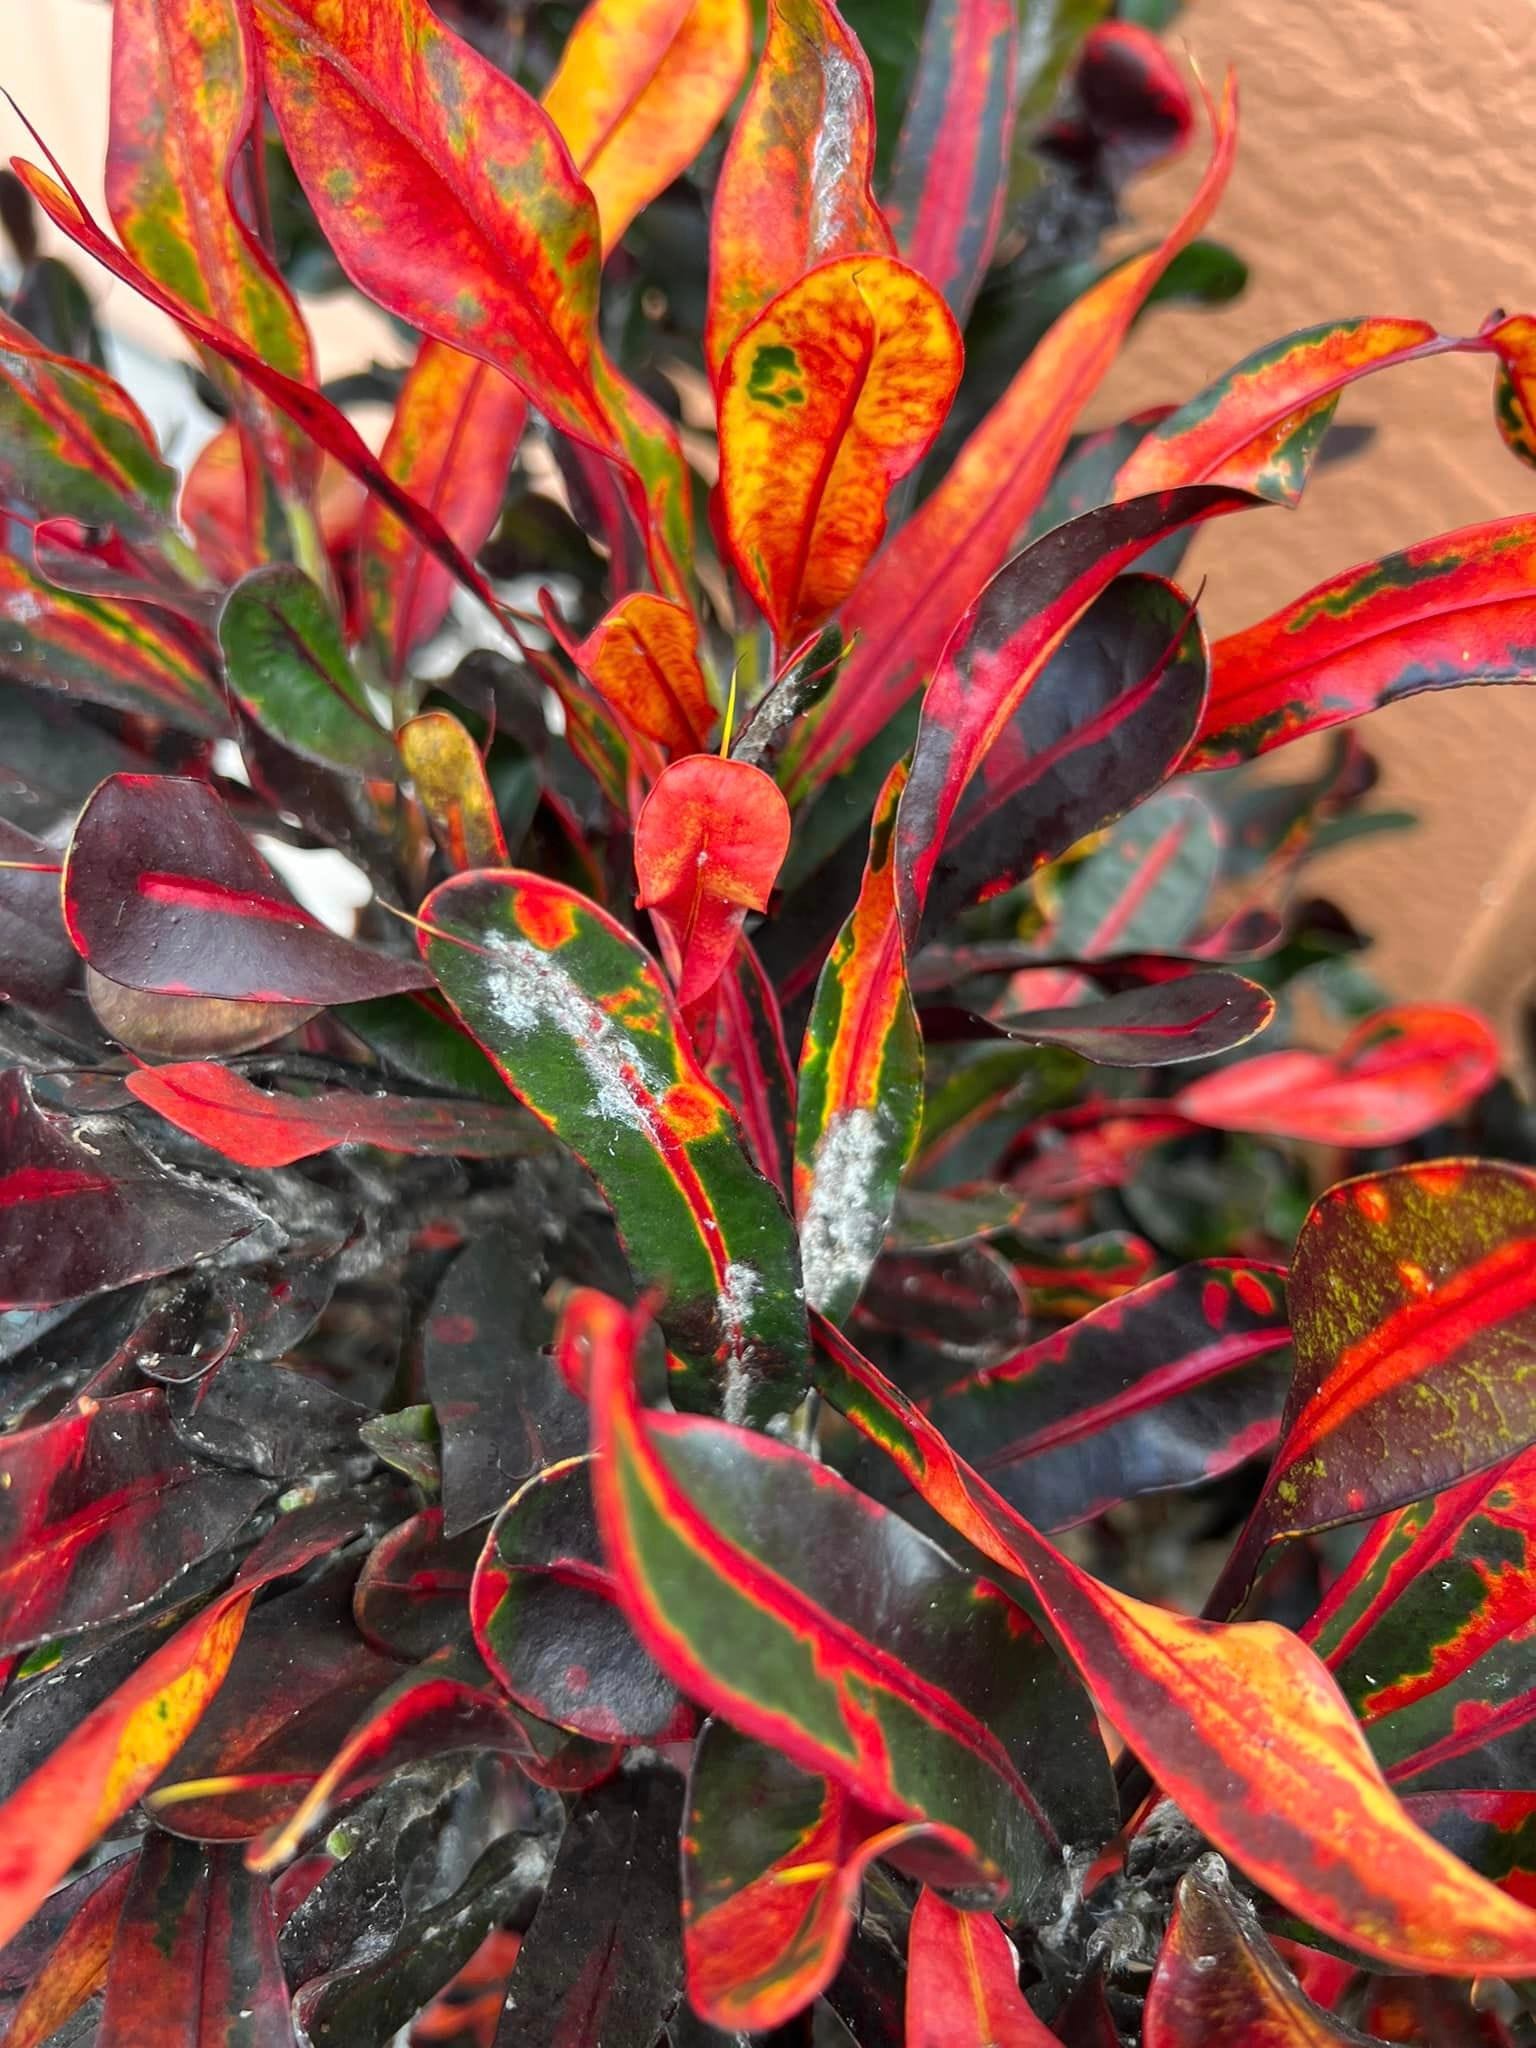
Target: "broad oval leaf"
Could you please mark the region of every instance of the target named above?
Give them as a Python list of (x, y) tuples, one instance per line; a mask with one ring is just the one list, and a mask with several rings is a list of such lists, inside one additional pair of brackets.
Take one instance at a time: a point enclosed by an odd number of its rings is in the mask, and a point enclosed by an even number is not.
[(795, 1235), (777, 1194), (747, 1161), (731, 1110), (700, 1069), (657, 967), (627, 932), (576, 891), (531, 873), (509, 870), (450, 879), (422, 907), (421, 947), (441, 986), (515, 1091), (588, 1166), (612, 1206), (636, 1278), (667, 1291), (661, 1320), (687, 1365), (675, 1375), (674, 1398), (763, 1422), (792, 1408), (804, 1384), (808, 1352)]
[(508, 851), (495, 801), (480, 752), (461, 721), (445, 710), (422, 713), (402, 725), (396, 738), (401, 759), (445, 859), (456, 871), (506, 865)]
[[(585, 1289), (567, 1304), (568, 1329), (583, 1332), (592, 1357), (596, 1496), (603, 1541), (627, 1612), (664, 1671), (743, 1732), (772, 1743), (803, 1769), (833, 1776), (880, 1816), (947, 1826), (968, 1840), (978, 1894), (1011, 1899), (1014, 1911), (1043, 1909), (1061, 1882), (1061, 1844), (1106, 1838), (1102, 1750), (1086, 1724), (1070, 1745), (1061, 1738), (1079, 1710), (1073, 1687), (1022, 1610), (988, 1582), (971, 1578), (917, 1532), (785, 1443), (709, 1420), (640, 1412), (634, 1382), (637, 1319), (608, 1299)], [(882, 1646), (900, 1635), (900, 1662)]]
[(800, 1058), (795, 1153), (795, 1197), (807, 1302), (837, 1322), (850, 1312), (886, 1236), (900, 1179), (916, 1148), (922, 1115), (924, 1047), (906, 981), (901, 933), (896, 914), (893, 867), (895, 811), (906, 781), (905, 764), (898, 764), (886, 781), (872, 818), (869, 856), (857, 901), (821, 972)]
[(558, 128), (598, 207), (605, 255), (616, 246), (633, 218), (688, 168), (730, 106), (751, 62), (752, 22), (749, 0), (590, 0), (567, 39), (559, 66), (543, 96), (543, 108)]
[(638, 905), (652, 913), (676, 984), (678, 1002), (685, 1010), (709, 994), (729, 965), (749, 911), (765, 911), (790, 841), (790, 813), (773, 778), (746, 762), (700, 754), (672, 763), (662, 771), (642, 805), (634, 827), (633, 854), (639, 888)]
[(889, 254), (891, 234), (873, 194), (874, 108), (869, 62), (831, 0), (770, 0), (766, 41), (722, 164), (711, 216), (711, 262), (705, 349), (711, 375), (718, 381), (727, 354), (741, 333), (770, 300), (819, 264), (844, 256)]
[(1371, 2048), (1370, 2039), (1321, 2009), (1305, 1993), (1263, 1933), (1252, 1910), (1230, 1885), (1221, 1858), (1206, 1856), (1182, 1878), (1146, 2001), (1144, 2025), (1145, 2048), (1205, 2048), (1216, 2040), (1233, 2048)]
[(1521, 683), (1536, 680), (1536, 585), (1536, 520), (1523, 516), (1458, 530), (1331, 577), (1273, 615), (1217, 643), (1212, 653), (1212, 691), (1189, 764), (1193, 768), (1222, 768), (1419, 692), (1475, 684)]
[(271, 564), (248, 575), (227, 594), (219, 619), (219, 638), (230, 687), (250, 716), (285, 747), (306, 759), (344, 773), (390, 780), (396, 765), (390, 736), (380, 728), (348, 659), (340, 628), (320, 590), (303, 572), (287, 564)]
[(589, 1457), (571, 1457), (535, 1472), (506, 1505), (487, 1538), (469, 1595), (475, 1638), (487, 1665), (516, 1704), (546, 1722), (597, 1742), (659, 1744), (686, 1738), (694, 1722), (691, 1711), (629, 1627), (599, 1543)]
[(958, 320), (964, 322), (991, 256), (1002, 218), (1013, 129), (1018, 23), (1015, 0), (935, 0), (926, 17), (915, 85), (906, 109), (885, 204), (901, 256), (940, 290)]
[[(1030, 683), (980, 759), (949, 823), (924, 912), (930, 928), (941, 927), (976, 898), (996, 895), (1158, 790), (1177, 766), (1196, 728), (1206, 693), (1207, 655), (1204, 634), (1183, 593), (1160, 578), (1128, 574), (1109, 584)], [(1024, 591), (1023, 615), (1015, 601), (1011, 566), (996, 578), (946, 653), (945, 670), (963, 677), (968, 696), (1007, 682), (1010, 641), (1039, 597), (1023, 558), (1016, 558)], [(918, 733), (929, 754), (942, 744), (940, 725)]]
[(87, 964), (84, 969), (85, 993), (97, 1022), (122, 1046), (145, 1057), (169, 1060), (234, 1055), (266, 1045), (293, 1032), (317, 1013), (318, 1006), (295, 1007), (286, 1003), (254, 1003), (150, 994), (111, 981)]
[(1095, 1063), (1115, 1067), (1152, 1068), (1205, 1058), (1237, 1048), (1265, 1030), (1274, 1017), (1275, 1000), (1262, 986), (1235, 974), (1212, 971), (1190, 974), (1075, 1005), (989, 1018), (985, 1023), (1006, 1036), (1035, 1044), (1061, 1046)]
[(1016, 1956), (1002, 1928), (989, 1914), (956, 1909), (925, 1885), (914, 1910), (909, 1934), (906, 1997), (906, 2048), (1056, 2048), (1057, 2039), (1032, 2012), (1019, 1986)]
[(1051, 1616), (1053, 1631), (1105, 1714), (1192, 1823), (1281, 1903), (1352, 1949), (1428, 1974), (1523, 1973), (1536, 1950), (1536, 1915), (1489, 1885), (1417, 1828), (1387, 1787), (1357, 1722), (1320, 1661), (1286, 1630), (1269, 1623), (1221, 1625), (1202, 1622), (1134, 1600), (1101, 1584), (1055, 1549), (951, 1449), (939, 1431), (830, 1325), (817, 1318), (818, 1385), (861, 1434), (884, 1449), (927, 1503), (986, 1557), (1031, 1585)]
[(698, 624), (685, 606), (650, 592), (635, 592), (619, 600), (572, 652), (576, 664), (605, 702), (639, 732), (678, 754), (703, 750), (716, 717), (697, 650)]
[(332, 933), (297, 906), (209, 785), (186, 778), (125, 774), (111, 776), (97, 788), (81, 813), (67, 853), (62, 886), (66, 919), (74, 944), (86, 960), (109, 979), (159, 994), (307, 1005), (356, 1001), (427, 986), (431, 977), (413, 961), (376, 954)]
[(915, 272), (889, 257), (865, 256), (825, 262), (777, 295), (738, 336), (721, 366), (719, 395), (720, 503), (724, 535), (742, 579), (772, 627), (780, 650), (792, 648), (826, 619), (850, 593), (885, 535), (887, 495), (927, 452), (949, 409), (961, 372), (960, 332), (938, 292)]
[[(380, 460), (405, 491), (429, 505), (446, 531), (472, 559), (494, 528), (529, 411), (526, 396), (503, 373), (480, 359), (427, 336), (403, 383)], [(453, 585), (449, 573), (382, 501), (371, 496), (363, 511), (357, 538), (357, 577), (366, 628), (393, 680), (404, 674), (413, 651), (435, 631), (446, 615)]]
[(1030, 1521), (1048, 1529), (1070, 1526), (1127, 1498), (1211, 1479), (1265, 1450), (1277, 1434), (1288, 1374), (1290, 1335), (1281, 1268), (1211, 1261), (1190, 1265), (1137, 1287), (1000, 1363), (954, 1383), (925, 1405), (936, 1429)]
[(1500, 1068), (1499, 1046), (1492, 1030), (1478, 1012), (1456, 1006), (1409, 1002), (1374, 1014), (1357, 1027), (1331, 1056), (1281, 1051), (1236, 1063), (1188, 1084), (1173, 1100), (1178, 1113), (1209, 1126), (1347, 1147), (1379, 1146), (1401, 1142), (1461, 1113), (1494, 1082)]

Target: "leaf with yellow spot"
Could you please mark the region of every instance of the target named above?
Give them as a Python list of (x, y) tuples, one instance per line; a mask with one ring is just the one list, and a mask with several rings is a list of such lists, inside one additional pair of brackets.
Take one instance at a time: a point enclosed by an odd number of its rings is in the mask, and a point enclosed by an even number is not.
[(934, 287), (895, 259), (863, 256), (826, 262), (780, 294), (740, 335), (723, 363), (720, 380), (721, 503), (725, 538), (742, 577), (784, 650), (793, 647), (827, 618), (851, 592), (884, 536), (888, 492), (927, 452), (949, 408), (961, 373), (962, 343), (952, 315)]
[(1002, 1927), (987, 1913), (957, 1909), (925, 1885), (914, 1910), (909, 1934), (906, 1997), (906, 2048), (1057, 2048), (1057, 2039), (1034, 2014), (1019, 1987), (1017, 1963)]
[(459, 719), (447, 711), (429, 711), (409, 720), (396, 734), (400, 755), (443, 856), (455, 870), (506, 866), (509, 853), (482, 758), (470, 734)]

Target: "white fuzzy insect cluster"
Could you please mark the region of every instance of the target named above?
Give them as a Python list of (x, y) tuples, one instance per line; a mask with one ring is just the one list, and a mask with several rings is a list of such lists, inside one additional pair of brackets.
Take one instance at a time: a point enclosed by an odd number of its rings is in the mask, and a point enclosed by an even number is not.
[(824, 1311), (849, 1289), (861, 1286), (881, 1247), (889, 1217), (873, 1197), (883, 1149), (878, 1113), (861, 1105), (832, 1118), (817, 1151), (809, 1201), (801, 1221), (800, 1234), (805, 1295), (810, 1307)]
[(596, 1113), (607, 1121), (644, 1132), (651, 1128), (645, 1107), (635, 1099), (635, 1083), (653, 1097), (661, 1097), (668, 1085), (667, 1077), (646, 1066), (640, 1047), (624, 1035), (553, 957), (526, 940), (498, 937), (494, 943), (502, 971), (488, 979), (487, 995), (498, 1020), (513, 1038), (527, 1038), (543, 1027), (553, 1026), (572, 1044), (590, 1080)]
[(726, 1341), (725, 1378), (722, 1393), (722, 1414), (725, 1421), (737, 1423), (745, 1421), (751, 1381), (752, 1346), (742, 1342), (745, 1328), (762, 1286), (762, 1275), (746, 1262), (730, 1261), (725, 1268), (724, 1284), (717, 1296), (716, 1313)]

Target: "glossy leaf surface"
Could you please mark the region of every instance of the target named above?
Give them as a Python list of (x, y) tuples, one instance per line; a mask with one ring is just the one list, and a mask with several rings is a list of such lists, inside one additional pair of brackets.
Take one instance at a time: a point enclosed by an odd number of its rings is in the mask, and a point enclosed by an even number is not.
[(1260, 985), (1235, 974), (1215, 971), (1195, 973), (1073, 1006), (1007, 1015), (986, 1021), (1008, 1036), (1031, 1043), (1060, 1046), (1100, 1065), (1148, 1068), (1205, 1058), (1237, 1048), (1264, 1030), (1274, 1017), (1274, 1000)]
[(81, 814), (70, 845), (63, 881), (66, 920), (78, 951), (107, 978), (155, 993), (246, 1001), (321, 1004), (361, 1000), (425, 986), (431, 978), (414, 962), (373, 953), (330, 932), (297, 905), (209, 786), (187, 778), (118, 774), (101, 784)]
[(675, 1397), (736, 1415), (768, 1417), (792, 1405), (803, 1382), (807, 1345), (794, 1234), (777, 1194), (747, 1161), (729, 1108), (700, 1070), (656, 966), (613, 920), (573, 890), (511, 869), (500, 875), (470, 875), (444, 883), (423, 906), (423, 950), (446, 993), (522, 1099), (586, 1164), (609, 1198), (637, 1279), (666, 1289), (663, 1325), (689, 1365), (676, 1376)]
[(958, 330), (940, 295), (916, 272), (888, 257), (866, 256), (825, 262), (778, 294), (740, 334), (722, 363), (718, 401), (721, 456), (720, 503), (724, 532), (738, 570), (784, 651), (793, 647), (834, 611), (850, 593), (885, 534), (887, 495), (925, 454), (946, 415), (960, 375), (962, 348)]
[[(43, 2048), (103, 1982), (124, 1898), (137, 1861), (132, 1851), (83, 1875), (51, 1896), (49, 1906), (62, 1905), (68, 1913), (65, 1925), (9, 2015), (5, 2038), (8, 2048)], [(30, 1927), (11, 1948), (11, 1956), (29, 1940)]]
[(654, 783), (635, 821), (633, 849), (640, 907), (649, 911), (662, 936), (679, 1003), (685, 1009), (705, 998), (727, 969), (750, 911), (765, 911), (791, 838), (789, 808), (773, 779), (748, 763), (700, 754), (670, 764)]
[(907, 772), (900, 764), (887, 779), (872, 820), (870, 852), (856, 907), (837, 938), (819, 979), (800, 1061), (796, 1138), (795, 1193), (807, 1301), (838, 1322), (849, 1312), (884, 1240), (902, 1174), (915, 1151), (922, 1109), (923, 1045), (907, 984), (894, 892), (894, 823)]
[(1052, 2048), (1056, 2038), (1031, 2011), (1019, 1986), (1016, 1960), (1004, 1931), (988, 1913), (959, 1911), (925, 1885), (914, 1910), (909, 1937), (906, 2011), (908, 2048)]
[(619, 600), (574, 651), (575, 662), (607, 704), (639, 732), (677, 753), (696, 752), (706, 746), (715, 715), (697, 648), (697, 624), (684, 606), (654, 593), (637, 592)]
[(457, 870), (507, 865), (508, 852), (500, 818), (481, 756), (464, 724), (447, 711), (428, 711), (408, 721), (396, 735), (400, 756), (446, 860)]
[(298, 569), (276, 563), (253, 572), (229, 593), (219, 618), (219, 635), (229, 686), (251, 716), (291, 752), (344, 773), (390, 779), (395, 771), (394, 748), (374, 717), (348, 659), (340, 628), (318, 587)]
[(1182, 945), (1192, 938), (1219, 877), (1223, 847), (1221, 823), (1197, 793), (1186, 788), (1165, 789), (1122, 819), (1064, 880), (1051, 931), (1051, 950), (1074, 959), (1107, 959), (1130, 949), (1160, 949)]

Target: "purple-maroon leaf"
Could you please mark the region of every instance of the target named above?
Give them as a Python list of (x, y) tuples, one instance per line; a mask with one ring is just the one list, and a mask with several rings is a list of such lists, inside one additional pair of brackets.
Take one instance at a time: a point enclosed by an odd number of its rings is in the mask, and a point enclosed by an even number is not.
[(388, 1531), (373, 1548), (357, 1578), (351, 1607), (359, 1632), (381, 1653), (406, 1662), (420, 1662), (470, 1638), (469, 1591), (484, 1538), (476, 1531), (446, 1539), (442, 1510), (430, 1506)]
[(1014, 1014), (983, 1020), (1002, 1035), (1034, 1044), (1061, 1046), (1097, 1064), (1119, 1067), (1157, 1067), (1214, 1056), (1243, 1044), (1266, 1028), (1274, 1016), (1274, 999), (1258, 984), (1232, 973), (1212, 970), (1128, 990), (1079, 1005)]
[(151, 1159), (118, 1124), (97, 1120), (88, 1141), (76, 1135), (68, 1121), (38, 1109), (27, 1076), (15, 1068), (0, 1074), (0, 1307), (43, 1306), (117, 1287), (192, 1264), (244, 1234), (258, 1221), (255, 1210), (203, 1184), (183, 1183)]
[(0, 997), (50, 1011), (63, 997), (75, 977), (76, 958), (62, 920), (57, 856), (32, 835), (5, 819), (0, 820), (0, 880)]
[(297, 906), (209, 785), (179, 776), (114, 775), (101, 784), (80, 815), (66, 860), (63, 885), (66, 922), (78, 951), (106, 978), (155, 993), (295, 1004), (323, 1004), (356, 1001), (428, 986), (432, 977), (415, 961), (378, 955), (335, 935)]

